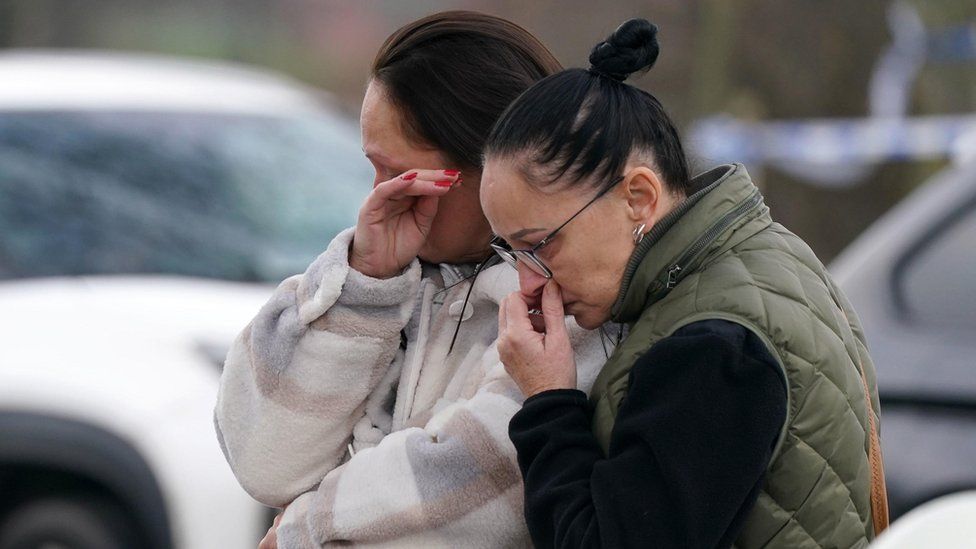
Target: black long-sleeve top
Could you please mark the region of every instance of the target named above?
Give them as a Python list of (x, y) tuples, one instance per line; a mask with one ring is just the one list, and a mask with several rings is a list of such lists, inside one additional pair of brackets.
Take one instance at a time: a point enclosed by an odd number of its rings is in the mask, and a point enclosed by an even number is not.
[(531, 537), (537, 547), (655, 547), (700, 548), (728, 547), (735, 541), (764, 481), (765, 472), (785, 418), (787, 397), (781, 370), (759, 338), (741, 325), (721, 320), (705, 320), (684, 327), (653, 345), (632, 367), (627, 396), (620, 407), (611, 436), (609, 457), (604, 456), (591, 430), (591, 412), (584, 392), (568, 389), (546, 391), (528, 398), (510, 423), (509, 434), (515, 446), (525, 485), (525, 515)]

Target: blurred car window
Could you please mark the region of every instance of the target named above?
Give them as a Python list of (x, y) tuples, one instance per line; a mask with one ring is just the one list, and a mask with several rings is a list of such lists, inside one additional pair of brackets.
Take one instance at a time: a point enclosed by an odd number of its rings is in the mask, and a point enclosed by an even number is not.
[(913, 319), (918, 322), (932, 327), (951, 330), (972, 335), (976, 329), (976, 292), (973, 287), (976, 276), (976, 208), (971, 208), (963, 216), (940, 232), (914, 255), (906, 265), (902, 277), (903, 296)]
[(356, 127), (345, 120), (323, 114), (297, 117), (191, 112), (95, 111), (0, 111), (0, 270), (0, 279), (65, 275), (159, 273), (248, 281), (277, 281), (304, 269), (338, 231), (354, 223), (358, 207), (370, 189), (372, 174), (359, 148)]

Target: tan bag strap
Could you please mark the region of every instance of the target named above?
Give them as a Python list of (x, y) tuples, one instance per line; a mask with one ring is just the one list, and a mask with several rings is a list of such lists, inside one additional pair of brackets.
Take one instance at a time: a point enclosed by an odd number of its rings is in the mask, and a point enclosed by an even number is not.
[[(872, 519), (875, 538), (889, 526), (889, 520), (888, 503), (884, 469), (877, 424), (872, 405), (871, 395), (863, 365), (855, 341), (854, 351), (864, 393), (869, 427), (869, 460), (871, 471), (871, 503)], [(850, 321), (844, 309), (834, 296), (835, 303), (849, 325)]]
[(858, 363), (866, 402), (870, 436), (869, 447), (869, 459), (871, 470), (871, 506), (874, 530), (874, 535), (877, 536), (888, 527), (889, 519), (888, 504), (884, 468), (876, 419), (871, 402), (870, 392), (861, 360), (858, 355)]

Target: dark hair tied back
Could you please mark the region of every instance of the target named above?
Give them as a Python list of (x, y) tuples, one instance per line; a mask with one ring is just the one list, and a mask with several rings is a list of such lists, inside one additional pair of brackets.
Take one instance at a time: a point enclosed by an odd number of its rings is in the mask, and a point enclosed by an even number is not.
[(644, 19), (636, 18), (624, 22), (604, 41), (596, 45), (589, 55), (590, 71), (610, 77), (621, 82), (626, 80), (631, 74), (648, 70), (653, 66), (659, 56), (659, 47), (657, 39), (657, 26)]
[(589, 59), (592, 66), (589, 70), (568, 69), (545, 78), (532, 86), (511, 104), (495, 125), (486, 143), (485, 157), (508, 157), (521, 162), (521, 168), (536, 185), (545, 186), (559, 181), (570, 186), (604, 187), (613, 184), (615, 177), (620, 176), (632, 158), (651, 165), (676, 194), (687, 195), (691, 186), (688, 166), (677, 130), (661, 104), (652, 94), (623, 82), (632, 73), (651, 68), (658, 56), (657, 27), (643, 19), (633, 19), (624, 23), (608, 38), (593, 49)]

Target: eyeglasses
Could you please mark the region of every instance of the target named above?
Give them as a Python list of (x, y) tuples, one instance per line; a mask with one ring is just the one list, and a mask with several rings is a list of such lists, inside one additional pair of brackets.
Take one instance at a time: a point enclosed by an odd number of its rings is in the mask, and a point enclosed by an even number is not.
[(499, 236), (495, 235), (490, 243), (491, 248), (512, 267), (517, 269), (517, 265), (520, 261), (534, 272), (546, 278), (552, 278), (552, 272), (548, 267), (536, 254), (543, 247), (550, 243), (557, 233), (580, 214), (588, 207), (615, 187), (619, 182), (623, 180), (625, 176), (618, 176), (609, 184), (574, 214), (530, 249), (513, 249)]

